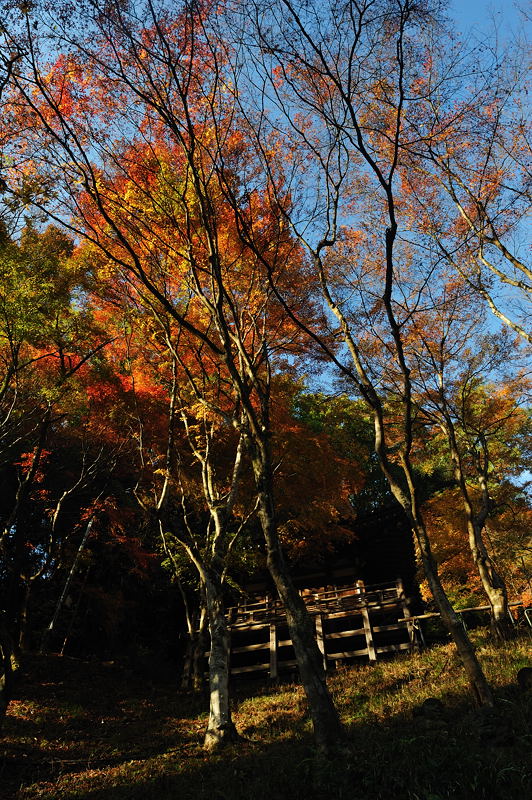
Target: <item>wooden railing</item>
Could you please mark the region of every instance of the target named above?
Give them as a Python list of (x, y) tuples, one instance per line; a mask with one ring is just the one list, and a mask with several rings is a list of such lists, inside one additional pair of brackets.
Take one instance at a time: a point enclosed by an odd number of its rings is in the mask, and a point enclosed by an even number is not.
[[(398, 582), (394, 584), (379, 584), (366, 587), (362, 584), (350, 587), (309, 590), (302, 590), (300, 593), (310, 614), (329, 613), (360, 608), (366, 605), (373, 606), (378, 605), (395, 604), (403, 591), (402, 584)], [(238, 606), (229, 608), (227, 612), (228, 621), (233, 626), (254, 622), (274, 621), (285, 617), (284, 605), (279, 600), (267, 595), (258, 600), (243, 603)]]
[[(398, 621), (406, 623), (409, 632), (409, 636), (412, 642), (418, 641), (421, 646), (426, 646), (425, 636), (420, 621), (426, 620), (432, 618), (437, 618), (441, 617), (440, 612), (430, 612), (422, 614), (406, 616)], [(527, 614), (528, 609), (524, 608), (522, 600), (508, 603), (509, 619), (512, 625), (516, 625), (516, 621), (511, 613), (512, 608), (518, 609), (519, 608), (523, 609), (524, 618), (529, 626), (532, 627), (532, 615)], [(470, 612), (490, 612), (492, 608), (488, 605), (461, 608), (455, 610), (464, 628), (468, 627), (463, 615)]]
[[(355, 586), (302, 590), (301, 595), (314, 622), (316, 640), (323, 659), (325, 669), (346, 659), (367, 658), (369, 662), (375, 662), (381, 655), (408, 650), (425, 643), (420, 621), (439, 616), (438, 612), (412, 616), (409, 611), (401, 580), (392, 583), (365, 586), (359, 581)], [(231, 675), (262, 672), (275, 679), (281, 671), (293, 669), (297, 665), (289, 635), (285, 611), (280, 601), (268, 595), (228, 609), (227, 614), (231, 636)], [(489, 605), (458, 610), (459, 615), (469, 612), (489, 610)], [(515, 601), (510, 607), (523, 605)]]
[[(410, 628), (405, 619), (408, 613), (402, 582), (364, 586), (361, 582), (349, 587), (302, 590), (301, 595), (314, 622), (316, 639), (326, 670), (332, 663), (366, 656), (373, 663), (381, 654), (411, 649), (413, 643), (410, 636)], [(235, 675), (260, 671), (267, 672), (271, 678), (277, 677), (280, 670), (290, 669), (296, 665), (283, 607), (279, 600), (265, 596), (256, 601), (244, 603), (237, 607), (228, 609), (227, 613), (232, 639), (232, 658), (231, 673)], [(252, 663), (241, 663), (243, 659)]]

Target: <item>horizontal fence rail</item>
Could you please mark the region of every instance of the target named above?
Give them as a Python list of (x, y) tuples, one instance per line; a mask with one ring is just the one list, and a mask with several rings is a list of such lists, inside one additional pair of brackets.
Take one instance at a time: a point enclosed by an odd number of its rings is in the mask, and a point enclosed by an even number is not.
[[(354, 586), (304, 590), (300, 592), (309, 613), (314, 619), (315, 637), (322, 656), (325, 669), (346, 659), (366, 658), (373, 663), (379, 655), (411, 649), (414, 643), (411, 627), (407, 624), (408, 610), (402, 581), (365, 586), (360, 580)], [(227, 610), (231, 639), (231, 675), (240, 675), (257, 672), (267, 673), (271, 678), (277, 678), (280, 672), (290, 670), (297, 666), (283, 605), (278, 599), (267, 595)]]
[[(353, 586), (305, 590), (300, 592), (309, 613), (314, 618), (315, 636), (322, 657), (325, 670), (345, 660), (363, 658), (374, 663), (380, 656), (412, 650), (425, 644), (421, 622), (426, 619), (438, 617), (440, 613), (410, 614), (402, 582), (399, 578), (395, 583), (378, 584), (366, 586), (360, 580)], [(231, 639), (231, 674), (235, 676), (262, 672), (272, 678), (277, 678), (280, 673), (294, 669), (297, 665), (288, 629), (284, 607), (278, 599), (268, 595), (226, 610)], [(464, 624), (463, 614), (467, 612), (489, 611), (489, 605), (457, 610)], [(513, 602), (510, 607), (520, 607), (523, 603)]]

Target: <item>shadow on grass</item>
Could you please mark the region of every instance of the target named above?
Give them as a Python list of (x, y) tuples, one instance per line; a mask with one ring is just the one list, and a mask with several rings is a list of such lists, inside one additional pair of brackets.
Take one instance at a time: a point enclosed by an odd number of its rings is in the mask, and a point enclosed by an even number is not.
[(43, 798), (50, 800), (192, 800), (323, 800), (348, 798), (352, 800), (510, 800), (532, 796), (532, 778), (529, 767), (532, 739), (530, 734), (531, 700), (518, 695), (511, 686), (498, 690), (498, 708), (490, 713), (473, 709), (457, 697), (448, 697), (444, 711), (437, 717), (416, 717), (399, 713), (384, 722), (379, 720), (354, 723), (349, 727), (352, 755), (325, 762), (318, 761), (313, 753), (309, 734), (299, 730), (296, 738), (289, 736), (288, 719), (281, 720), (276, 741), (243, 744), (209, 756), (200, 749), (196, 730), (184, 736), (178, 746), (170, 748), (163, 754), (137, 760), (130, 758), (115, 766), (99, 770), (93, 768), (57, 778), (54, 783), (34, 784), (17, 795), (24, 800)]
[(198, 714), (197, 700), (177, 695), (173, 686), (154, 687), (147, 680), (140, 680), (119, 666), (83, 662), (51, 656), (32, 656), (27, 659), (24, 671), (17, 678), (13, 699), (9, 707), (0, 738), (0, 798), (18, 797), (20, 792), (30, 792), (25, 795), (32, 798), (37, 790), (24, 790), (26, 786), (48, 781), (44, 796), (51, 796), (51, 785), (66, 774), (92, 772), (118, 766), (131, 760), (152, 758), (175, 747), (198, 742), (197, 729), (204, 724), (193, 718), (184, 723), (183, 716)]
[[(294, 684), (262, 685), (252, 682), (239, 685), (235, 693), (235, 722), (245, 736), (255, 740), (207, 756), (200, 745), (206, 721), (205, 699), (178, 694), (170, 682), (158, 687), (134, 679), (124, 669), (99, 665), (71, 665), (50, 660), (37, 662), (21, 685), (6, 724), (3, 750), (4, 762), (0, 767), (1, 797), (22, 800), (267, 800), (444, 800), (514, 800), (532, 796), (532, 778), (530, 772), (532, 693), (521, 694), (514, 685), (498, 687), (496, 711), (473, 710), (452, 682), (442, 696), (445, 709), (430, 716), (411, 713), (424, 676), (405, 663), (406, 674), (400, 677), (375, 667), (359, 685), (356, 672), (338, 676), (337, 687), (343, 687), (338, 699), (348, 725), (352, 754), (322, 763), (314, 758), (302, 690)], [(399, 712), (403, 690), (410, 683), (415, 696), (407, 711)]]

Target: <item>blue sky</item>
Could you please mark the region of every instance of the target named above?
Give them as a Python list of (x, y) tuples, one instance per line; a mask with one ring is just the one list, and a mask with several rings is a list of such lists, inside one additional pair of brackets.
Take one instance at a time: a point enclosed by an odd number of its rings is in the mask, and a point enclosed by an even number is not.
[(505, 28), (519, 24), (520, 14), (516, 7), (519, 5), (526, 9), (527, 0), (520, 0), (519, 4), (512, 0), (479, 0), (450, 0), (450, 15), (455, 19), (459, 26), (464, 32), (471, 28), (483, 29), (490, 28), (492, 17)]

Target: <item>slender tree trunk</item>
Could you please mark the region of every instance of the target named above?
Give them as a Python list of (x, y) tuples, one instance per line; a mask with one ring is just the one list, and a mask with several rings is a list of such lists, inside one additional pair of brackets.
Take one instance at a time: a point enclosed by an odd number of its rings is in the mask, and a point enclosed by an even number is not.
[(91, 568), (90, 564), (86, 570), (80, 587), (79, 587), (77, 600), (70, 616), (70, 620), (68, 624), (66, 632), (64, 636), (59, 655), (63, 656), (74, 627), (82, 600), (85, 588)]
[(439, 578), (437, 567), (431, 549), (429, 540), (422, 520), (412, 520), (424, 570), (432, 594), (440, 613), (443, 624), (451, 636), (464, 667), (475, 698), (478, 704), (490, 706), (494, 704), (492, 693), (476, 656), (474, 648), (458, 616), (451, 605)]
[(218, 576), (207, 572), (205, 579), (205, 592), (210, 639), (209, 674), (210, 705), (208, 726), (204, 743), (205, 749), (212, 750), (228, 743), (236, 741), (240, 738), (232, 721), (231, 715), (229, 689), (230, 665), (230, 651), (229, 632), (225, 616), (221, 583)]
[(58, 618), (68, 594), (73, 580), (76, 574), (81, 557), (86, 547), (95, 519), (93, 514), (88, 521), (82, 538), (63, 587), (62, 591), (58, 600), (51, 620), (42, 637), (39, 653), (45, 652), (48, 642), (54, 631)]
[(206, 609), (202, 607), (189, 617), (191, 623), (187, 632), (188, 639), (181, 678), (181, 689), (186, 690), (191, 690), (195, 693), (201, 692), (205, 685), (203, 664), (205, 651), (208, 647), (208, 629)]
[(494, 563), (488, 553), (482, 535), (483, 527), (468, 519), (469, 544), (475, 564), (479, 573), (484, 591), (488, 598), (491, 608), (491, 622), (492, 632), (497, 638), (502, 639), (508, 638), (510, 631), (510, 622), (507, 591), (505, 582), (496, 569)]
[(0, 730), (11, 696), (14, 648), (12, 640), (6, 627), (2, 619), (0, 619)]
[(335, 751), (345, 743), (345, 732), (327, 686), (323, 663), (323, 659), (314, 636), (314, 627), (304, 602), (293, 583), (286, 564), (279, 539), (275, 520), (271, 472), (267, 455), (262, 457), (257, 448), (252, 446), (252, 459), (259, 500), (259, 517), (267, 548), (267, 564), (279, 596), (285, 607), (288, 625), (297, 661), (301, 679), (306, 695), (313, 726), (315, 741), (319, 752), (326, 755)]
[(29, 649), (28, 632), (28, 620), (29, 602), (32, 584), (31, 581), (23, 579), (23, 584), (21, 588), (21, 595), (18, 608), (17, 623), (17, 650), (22, 653)]
[(5, 623), (12, 646), (13, 657), (18, 660), (24, 648), (25, 642), (25, 629), (27, 621), (27, 607), (29, 596), (30, 588), (22, 573), (18, 561), (12, 567), (8, 580), (5, 594), (6, 598), (5, 613)]
[(208, 645), (208, 628), (206, 614), (200, 620), (200, 626), (192, 648), (191, 659), (191, 669), (189, 685), (193, 692), (199, 693), (205, 688), (204, 665), (205, 652)]
[[(416, 485), (410, 459), (410, 453), (412, 442), (412, 412), (410, 388), (410, 372), (404, 360), (403, 350), (398, 328), (394, 328), (394, 334), (404, 379), (405, 393), (405, 446), (401, 456), (401, 466), (406, 485), (406, 492), (394, 477), (385, 444), (385, 429), (380, 403), (374, 403), (375, 447), (381, 467), (393, 494), (407, 515), (417, 542), (422, 563), (429, 586), (445, 627), (454, 643), (469, 681), (474, 698), (478, 704), (490, 706), (494, 704), (492, 693), (476, 655), (475, 650), (458, 616), (454, 610), (441, 583), (424, 521), (419, 508)], [(392, 322), (392, 327), (396, 325), (388, 297), (388, 312)]]
[(493, 706), (494, 702), (492, 693), (476, 655), (475, 650), (459, 617), (454, 610), (441, 583), (424, 521), (418, 506), (417, 494), (410, 462), (407, 455), (403, 455), (402, 462), (403, 473), (407, 484), (407, 492), (404, 491), (398, 481), (394, 478), (384, 446), (383, 425), (380, 417), (377, 413), (375, 417), (376, 449), (383, 472), (386, 477), (393, 494), (407, 515), (416, 539), (424, 572), (444, 626), (452, 638), (467, 675), (475, 700), (480, 705)]
[[(480, 509), (476, 514), (467, 484), (454, 428), (450, 415), (446, 413), (445, 422), (451, 455), (454, 465), (455, 477), (461, 493), (467, 522), (469, 544), (473, 559), (479, 573), (484, 591), (491, 607), (491, 624), (492, 632), (496, 638), (503, 639), (508, 638), (510, 631), (510, 624), (507, 591), (506, 585), (502, 577), (497, 571), (494, 563), (488, 553), (483, 537), (483, 532), (489, 512), (489, 494), (487, 480), (480, 463), (477, 465), (479, 486), (481, 491), (481, 502)], [(486, 463), (488, 458), (486, 450)]]

